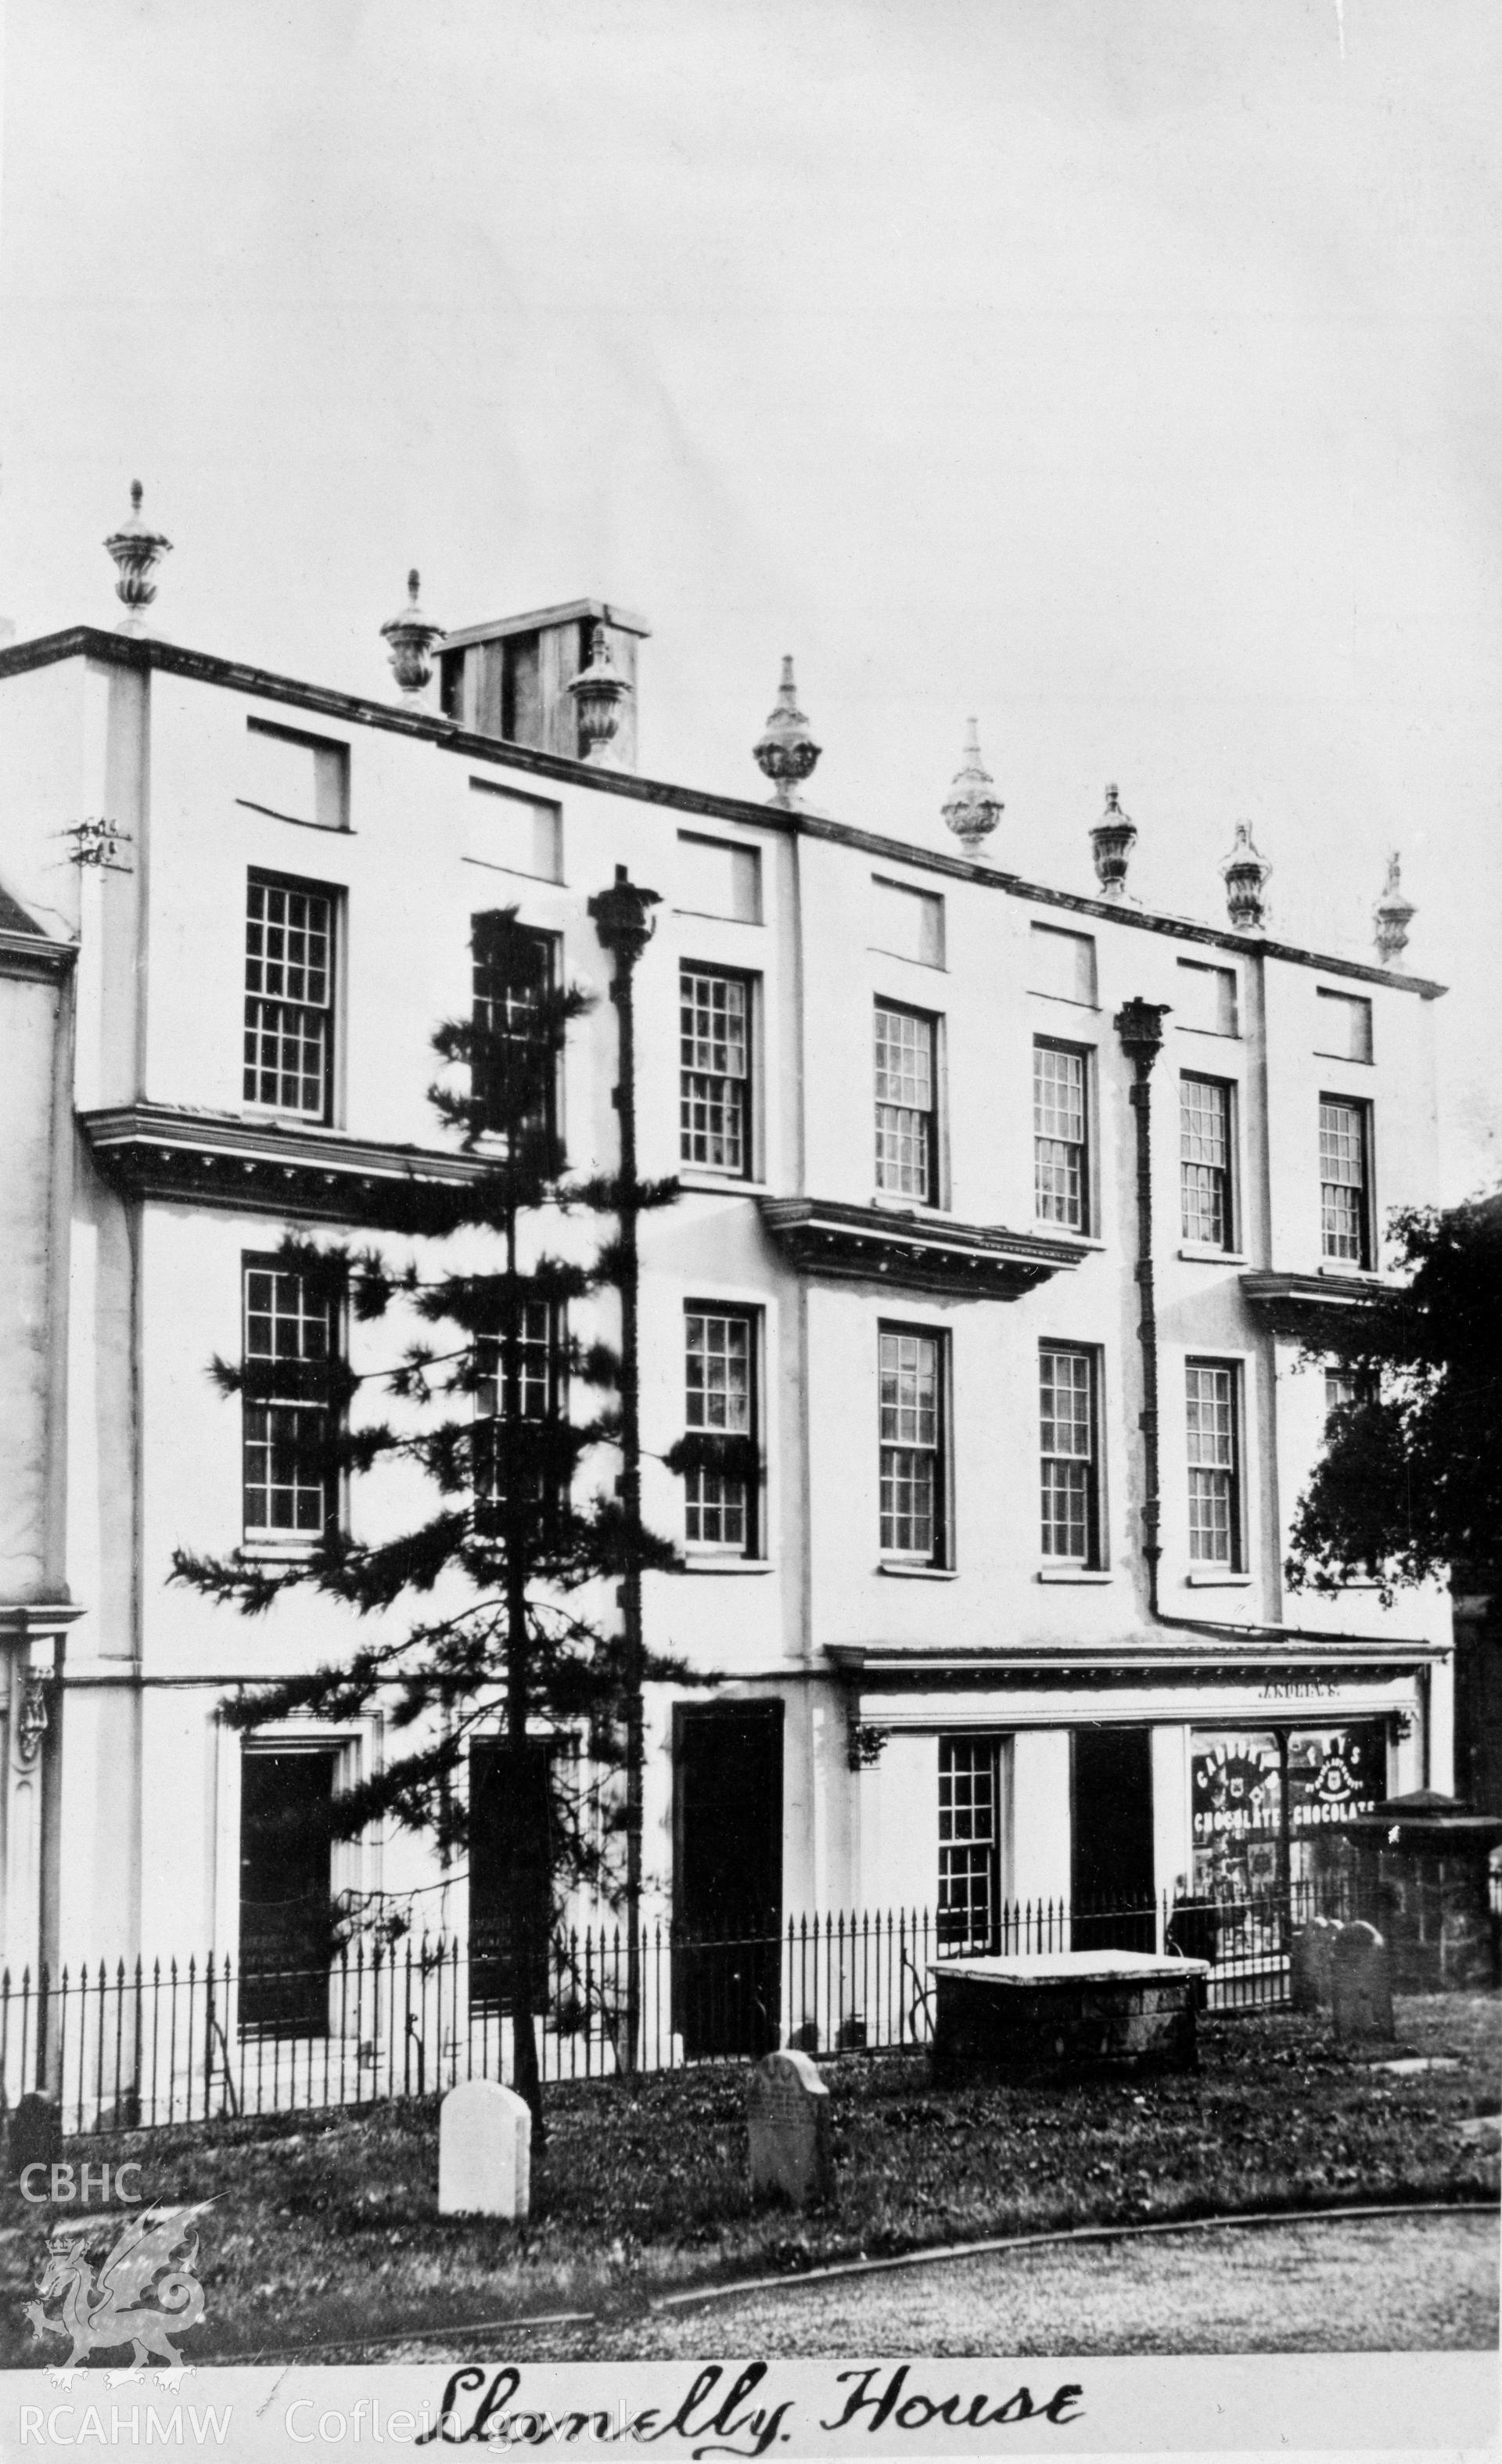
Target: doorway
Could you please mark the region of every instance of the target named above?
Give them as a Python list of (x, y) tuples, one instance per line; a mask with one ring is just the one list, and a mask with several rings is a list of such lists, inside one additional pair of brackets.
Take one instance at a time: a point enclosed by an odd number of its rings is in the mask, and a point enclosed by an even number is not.
[(1150, 1733), (1145, 1727), (1093, 1726), (1073, 1731), (1072, 1939), (1076, 1949), (1115, 1948), (1150, 1951), (1157, 1947)]
[(550, 1758), (553, 1749), (547, 1741), (529, 1740), (518, 1755), (504, 1743), (483, 1740), (470, 1746), (468, 1835), (470, 1998), (475, 2005), (509, 2013), (514, 2006), (518, 1961), (522, 1962), (530, 2010), (539, 2013), (548, 2008), (553, 1867)]
[(247, 1747), (241, 1758), (239, 1945), (241, 2028), (279, 2035), (322, 2035), (328, 2027), (329, 1973), (333, 1938), (329, 1816), (334, 1792), (337, 1749), (276, 1751)]
[(781, 1953), (783, 1705), (778, 1700), (722, 1706), (679, 1706), (675, 1712), (674, 2027), (683, 2036), (686, 2055), (761, 2055), (779, 2042)]

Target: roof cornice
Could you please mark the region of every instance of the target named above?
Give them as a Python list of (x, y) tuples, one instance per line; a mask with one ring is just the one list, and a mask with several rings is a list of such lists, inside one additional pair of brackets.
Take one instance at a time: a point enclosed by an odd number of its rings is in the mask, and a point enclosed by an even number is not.
[(1264, 957), (1434, 1000), (1448, 989), (1440, 982), (1294, 945), (1036, 884), (991, 865), (944, 853), (808, 812), (678, 785), (590, 764), (466, 730), (443, 716), (321, 687), (153, 637), (132, 637), (83, 625), (12, 645), (0, 653), (0, 679), (76, 657), (169, 673), (294, 706), (346, 724), (367, 726), (426, 741), (463, 757), (658, 806), (840, 845), (873, 856), (1104, 921), (1251, 957)]

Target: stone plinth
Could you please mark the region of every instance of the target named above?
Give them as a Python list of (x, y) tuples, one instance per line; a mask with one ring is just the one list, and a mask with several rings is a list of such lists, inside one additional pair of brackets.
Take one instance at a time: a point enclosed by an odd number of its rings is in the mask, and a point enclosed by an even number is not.
[(971, 2070), (1063, 2070), (1104, 2066), (1117, 2069), (1197, 2067), (1196, 2008), (1199, 1983), (1208, 1972), (1208, 1963), (1130, 1951), (1107, 1950), (1003, 1956), (934, 1964), (929, 1970), (935, 1981), (934, 2067), (938, 2076), (957, 2076)]

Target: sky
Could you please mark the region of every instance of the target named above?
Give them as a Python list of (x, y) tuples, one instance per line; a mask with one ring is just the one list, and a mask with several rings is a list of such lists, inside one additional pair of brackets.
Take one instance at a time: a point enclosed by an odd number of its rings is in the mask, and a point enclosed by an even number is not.
[(1272, 863), (1272, 929), (1318, 949), (1365, 957), (1389, 850), (1418, 909), (1408, 964), (1454, 987), (1441, 1007), (1442, 1200), (1502, 1177), (1490, 991), (1502, 918), (1502, 397), (1498, 354), (1502, 11), (1486, 0), (8, 0), (0, 169), (0, 607), (23, 635), (119, 615), (101, 542), (141, 477), (148, 516), (173, 538), (155, 617), (171, 638), (337, 688), (391, 693), (380, 630), (416, 562), (429, 612), (454, 627), (588, 593), (644, 614), (641, 767), (656, 776), (762, 797), (751, 756), (788, 650), (823, 755), (808, 799), (843, 821), (949, 847), (939, 815), (971, 713), (1006, 809), (992, 851), (1026, 877), (1093, 890), (1088, 836), (1113, 780), (1140, 831), (1130, 887), (1147, 905), (1223, 919), (1219, 865), (1242, 818)]

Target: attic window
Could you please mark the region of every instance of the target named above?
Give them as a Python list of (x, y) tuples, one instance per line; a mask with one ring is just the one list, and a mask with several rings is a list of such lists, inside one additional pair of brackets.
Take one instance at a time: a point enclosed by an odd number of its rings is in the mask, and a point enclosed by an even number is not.
[(243, 792), (234, 800), (242, 806), (278, 820), (329, 830), (347, 830), (349, 753), (347, 745), (250, 716), (242, 766)]
[(1372, 1006), (1370, 999), (1349, 996), (1320, 987), (1317, 993), (1317, 1051), (1322, 1055), (1368, 1063), (1373, 1059)]
[(758, 924), (762, 921), (760, 850), (754, 847), (719, 841), (682, 831), (678, 838), (677, 895), (674, 904), (682, 912)]
[(1032, 992), (1094, 1008), (1098, 1003), (1095, 938), (1090, 936), (1034, 923), (1030, 928), (1028, 986)]
[(1184, 958), (1177, 960), (1173, 1023), (1181, 1027), (1230, 1037), (1238, 1035), (1235, 970)]
[(873, 907), (872, 947), (932, 968), (945, 966), (945, 909), (943, 897), (881, 876), (872, 876)]
[(504, 786), (486, 778), (470, 777), (471, 803), (468, 818), (466, 861), (525, 876), (556, 883), (562, 882), (562, 809), (558, 803)]

